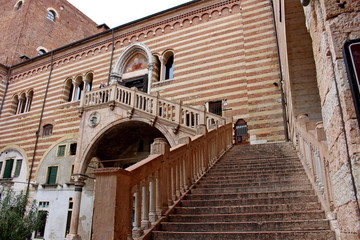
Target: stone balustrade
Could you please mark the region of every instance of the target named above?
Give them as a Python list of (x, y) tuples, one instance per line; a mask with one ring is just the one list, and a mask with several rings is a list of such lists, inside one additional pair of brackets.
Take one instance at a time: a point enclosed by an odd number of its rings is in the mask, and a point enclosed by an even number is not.
[(313, 184), (321, 202), (327, 212), (330, 212), (332, 207), (332, 195), (330, 186), (330, 182), (328, 174), (329, 172), (328, 166), (329, 154), (327, 145), (326, 138), (322, 122), (312, 122), (307, 115), (299, 115), (296, 122), (296, 138), (297, 143), (296, 145), (297, 151), (302, 162), (304, 166), (310, 180)]
[(165, 139), (156, 139), (152, 146), (151, 155), (147, 158), (125, 169), (113, 168), (99, 169), (96, 173), (96, 181), (95, 206), (93, 222), (93, 239), (133, 239), (141, 236), (146, 238), (150, 228), (155, 228), (157, 224), (176, 204), (179, 200), (220, 157), (226, 151), (232, 146), (232, 124), (229, 123), (207, 132), (205, 126), (198, 126), (198, 135), (192, 138), (188, 137), (181, 139), (180, 144), (170, 149)]
[(109, 104), (114, 107), (116, 103), (126, 107), (132, 109), (150, 114), (158, 118), (172, 122), (184, 127), (188, 127), (194, 129), (199, 125), (205, 124), (209, 130), (214, 126), (225, 124), (225, 120), (218, 115), (207, 112), (206, 111), (205, 107), (197, 108), (183, 105), (181, 101), (172, 101), (161, 98), (157, 94), (156, 96), (148, 94), (138, 90), (137, 88), (129, 88), (115, 84), (114, 85), (96, 90), (95, 91), (85, 92), (82, 97), (80, 107), (85, 108), (102, 104)]

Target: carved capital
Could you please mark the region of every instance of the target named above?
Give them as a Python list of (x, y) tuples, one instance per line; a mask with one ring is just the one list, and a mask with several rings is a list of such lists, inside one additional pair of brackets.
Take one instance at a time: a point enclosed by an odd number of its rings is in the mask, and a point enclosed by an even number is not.
[(85, 185), (85, 182), (88, 177), (86, 175), (80, 174), (75, 174), (71, 176), (72, 181), (76, 184), (74, 185), (77, 186), (81, 187)]

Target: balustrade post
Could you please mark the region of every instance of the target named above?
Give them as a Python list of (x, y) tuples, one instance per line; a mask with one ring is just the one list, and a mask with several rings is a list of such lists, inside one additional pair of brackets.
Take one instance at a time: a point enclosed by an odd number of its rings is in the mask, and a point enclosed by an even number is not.
[(135, 209), (134, 216), (134, 224), (132, 232), (133, 236), (133, 237), (137, 238), (141, 236), (143, 233), (141, 226), (141, 217), (142, 209), (141, 211), (142, 203), (142, 188), (140, 184), (137, 184), (135, 187), (135, 201), (134, 205)]
[(162, 138), (156, 138), (151, 146), (150, 154), (153, 155), (158, 154), (162, 154), (164, 158), (162, 166), (158, 171), (158, 175), (156, 179), (156, 213), (158, 218), (160, 218), (166, 210), (168, 206), (168, 197), (170, 192), (168, 191), (170, 184), (168, 180), (169, 172), (169, 166), (168, 162), (166, 162), (167, 155), (170, 150), (169, 144), (167, 143), (166, 139)]
[(158, 175), (154, 174), (150, 177), (149, 186), (149, 207), (149, 219), (150, 223), (154, 223), (157, 221), (156, 208), (156, 195), (157, 197), (156, 188), (156, 182), (157, 176)]
[(177, 104), (175, 106), (175, 122), (179, 124), (179, 125), (183, 122), (181, 121), (182, 119), (182, 104), (183, 104), (181, 100), (178, 100)]
[(189, 188), (192, 184), (192, 170), (193, 172), (191, 157), (191, 150), (189, 147), (190, 141), (191, 143), (191, 138), (189, 137), (186, 137), (179, 139), (179, 144), (185, 144), (187, 145), (186, 152), (184, 155), (185, 160), (184, 161), (184, 190), (188, 190)]
[(131, 98), (130, 105), (133, 109), (134, 107), (135, 109), (136, 103), (137, 88), (136, 87), (132, 87), (130, 93), (131, 91)]
[(101, 98), (105, 100), (105, 96), (107, 94), (106, 91), (108, 90), (110, 91), (109, 95), (110, 94), (108, 101), (116, 101), (117, 85), (118, 84), (112, 84), (110, 88), (106, 89), (108, 88), (104, 88), (102, 89), (102, 93), (104, 96)]
[(147, 229), (150, 227), (149, 214), (149, 181), (147, 180), (145, 180), (143, 185), (142, 188), (142, 214), (141, 225), (142, 229), (146, 230)]

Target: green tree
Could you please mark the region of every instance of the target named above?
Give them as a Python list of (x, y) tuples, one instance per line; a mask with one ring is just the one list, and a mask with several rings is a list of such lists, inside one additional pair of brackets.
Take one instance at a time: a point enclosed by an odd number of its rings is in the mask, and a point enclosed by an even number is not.
[(2, 196), (0, 201), (0, 240), (24, 240), (30, 237), (32, 232), (41, 227), (44, 222), (40, 220), (45, 218), (40, 215), (46, 213), (42, 212), (38, 212), (35, 200), (31, 204), (28, 200), (27, 194), (22, 192), (16, 193), (10, 190), (0, 192)]

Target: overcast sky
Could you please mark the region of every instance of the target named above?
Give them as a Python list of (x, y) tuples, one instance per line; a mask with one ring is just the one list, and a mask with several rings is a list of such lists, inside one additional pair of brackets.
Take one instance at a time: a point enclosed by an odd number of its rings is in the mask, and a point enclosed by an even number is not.
[(67, 0), (72, 4), (98, 24), (102, 24), (105, 23), (111, 28), (127, 23), (131, 21), (139, 19), (158, 12), (162, 11), (189, 1), (191, 0), (187, 0), (121, 0)]

